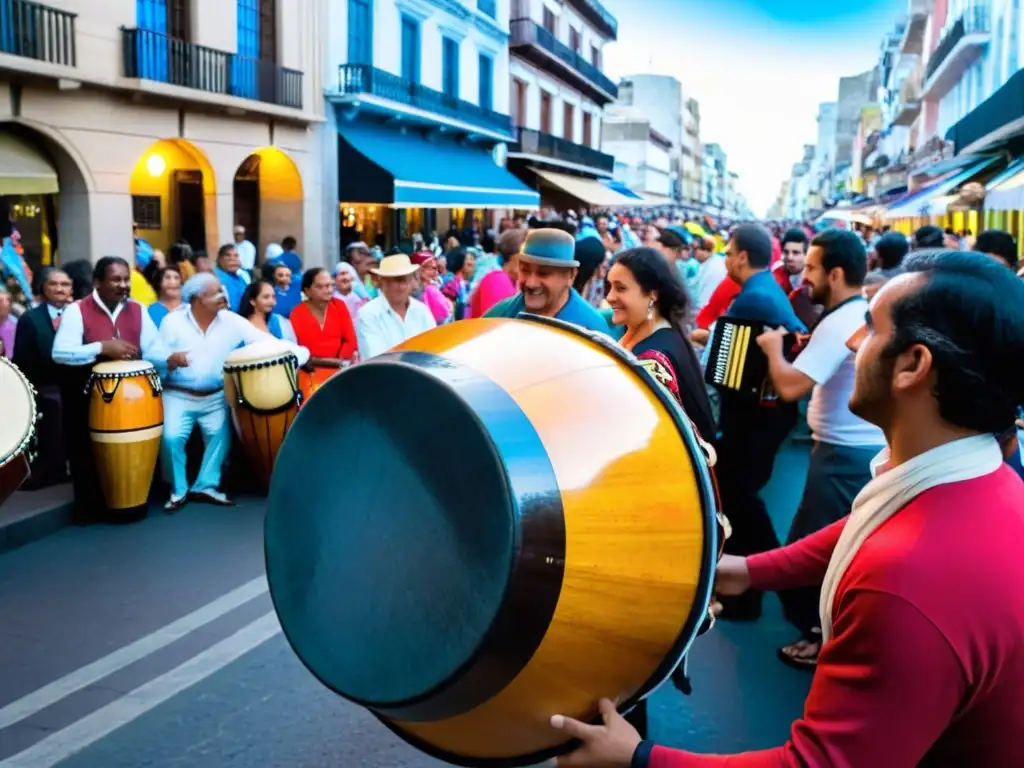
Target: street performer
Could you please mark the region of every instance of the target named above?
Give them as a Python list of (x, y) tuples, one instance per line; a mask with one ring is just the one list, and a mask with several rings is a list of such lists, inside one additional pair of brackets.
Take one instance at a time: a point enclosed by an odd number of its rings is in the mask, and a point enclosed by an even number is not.
[(126, 360), (142, 358), (153, 364), (161, 375), (165, 369), (166, 356), (159, 342), (159, 333), (148, 312), (130, 297), (131, 269), (127, 261), (119, 257), (107, 256), (97, 261), (93, 273), (94, 290), (90, 295), (66, 308), (61, 314), (52, 349), (53, 361), (65, 367), (61, 385), (65, 444), (73, 482), (75, 521), (80, 524), (94, 522), (105, 517), (105, 507), (94, 459), (89, 428), (89, 398), (85, 390), (94, 363), (100, 360)]
[(786, 547), (746, 557), (726, 556), (718, 566), (717, 592), (738, 595), (750, 587), (779, 590), (820, 584), (823, 645), (804, 713), (783, 747), (733, 756), (701, 756), (644, 742), (607, 700), (600, 703), (603, 725), (587, 725), (558, 715), (551, 725), (584, 742), (577, 752), (561, 760), (559, 765), (635, 768), (850, 766), (877, 768), (948, 766), (995, 768), (1020, 764), (1018, 738), (1024, 727), (1024, 561), (1024, 484), (1005, 463), (996, 436), (1011, 426), (1024, 391), (1018, 363), (1024, 356), (1024, 285), (1008, 269), (975, 252), (929, 252), (908, 259), (905, 272), (882, 287), (849, 346), (857, 348), (855, 386), (849, 402), (852, 412), (883, 429), (888, 447), (874, 460), (873, 478), (857, 496), (850, 516)]

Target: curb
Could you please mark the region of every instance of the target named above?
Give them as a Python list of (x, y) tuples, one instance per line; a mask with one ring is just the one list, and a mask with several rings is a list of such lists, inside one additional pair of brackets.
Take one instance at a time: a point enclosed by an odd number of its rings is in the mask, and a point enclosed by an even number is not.
[[(25, 510), (0, 516), (0, 554), (6, 553), (44, 538), (70, 525), (73, 505), (73, 499), (49, 500), (40, 499), (36, 504), (21, 502)], [(28, 496), (33, 492), (20, 492), (15, 496)], [(16, 499), (12, 498), (6, 504), (12, 506), (16, 505)]]

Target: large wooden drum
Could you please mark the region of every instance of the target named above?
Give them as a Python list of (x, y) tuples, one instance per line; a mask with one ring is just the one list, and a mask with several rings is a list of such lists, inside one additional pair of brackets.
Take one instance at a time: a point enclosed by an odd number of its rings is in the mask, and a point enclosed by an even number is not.
[(37, 412), (34, 389), (22, 372), (4, 357), (0, 355), (0, 504), (7, 500), (30, 475), (30, 447), (35, 435)]
[(473, 320), (438, 327), (333, 378), (303, 407), (278, 456), (266, 517), (265, 550), (270, 591), (285, 635), (309, 670), (335, 693), (368, 708), (406, 741), (436, 757), (461, 765), (529, 766), (572, 749), (548, 723), (555, 712), (591, 720), (600, 697), (618, 697), (625, 712), (669, 677), (707, 617), (718, 536), (712, 482), (693, 430), (673, 399), (628, 354), (607, 340), (556, 320)]
[(141, 360), (100, 362), (93, 367), (86, 391), (90, 396), (89, 411), (90, 434), (100, 483), (108, 508), (115, 511), (134, 509), (146, 506), (160, 450), (163, 426), (162, 385), (155, 368), (151, 363)]
[(275, 339), (243, 346), (229, 355), (224, 365), (225, 394), (237, 433), (265, 489), (268, 485), (280, 446), (294, 419), (299, 407), (299, 389), (296, 378), (298, 361), (290, 347)]

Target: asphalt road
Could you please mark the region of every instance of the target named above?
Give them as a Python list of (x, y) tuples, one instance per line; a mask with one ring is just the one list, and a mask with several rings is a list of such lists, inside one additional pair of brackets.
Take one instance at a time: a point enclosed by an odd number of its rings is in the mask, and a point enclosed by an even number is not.
[[(324, 689), (297, 660), (279, 632), (263, 577), (261, 503), (250, 501), (230, 510), (193, 504), (172, 518), (156, 512), (135, 526), (72, 528), (0, 557), (0, 768), (146, 768), (277, 768), (358, 768), (427, 768), (442, 765), (405, 745), (366, 713)], [(686, 698), (667, 685), (651, 698), (652, 737), (661, 742), (703, 752), (734, 752), (780, 744), (800, 710), (811, 677), (780, 665), (774, 649), (794, 638), (771, 597), (766, 616), (751, 626), (720, 623), (694, 646), (690, 662), (695, 694)], [(788, 446), (780, 456), (768, 495), (773, 515), (783, 534), (798, 499), (806, 466), (806, 447)]]

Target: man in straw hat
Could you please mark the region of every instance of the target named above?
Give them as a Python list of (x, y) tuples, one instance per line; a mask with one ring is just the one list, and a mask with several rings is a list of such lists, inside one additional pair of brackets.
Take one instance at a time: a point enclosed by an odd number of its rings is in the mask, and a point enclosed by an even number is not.
[(423, 303), (411, 297), (416, 287), (416, 274), (420, 267), (412, 262), (407, 254), (399, 253), (384, 257), (378, 266), (369, 270), (380, 281), (380, 294), (361, 308), (357, 318), (357, 334), (361, 359), (365, 360), (385, 352), (397, 344), (435, 327), (436, 323), (430, 309)]
[(572, 288), (580, 265), (575, 256), (576, 243), (571, 234), (555, 229), (537, 229), (529, 233), (518, 256), (518, 294), (498, 303), (484, 317), (513, 318), (524, 312), (558, 319), (590, 330), (609, 334), (608, 322)]

